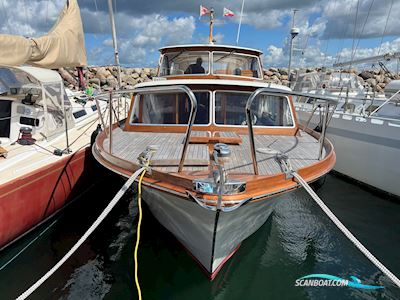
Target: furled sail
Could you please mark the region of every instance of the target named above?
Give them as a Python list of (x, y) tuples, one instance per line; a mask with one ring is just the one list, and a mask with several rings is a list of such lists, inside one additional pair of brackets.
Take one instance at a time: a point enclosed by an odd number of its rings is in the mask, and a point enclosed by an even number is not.
[(17, 36), (0, 34), (0, 65), (15, 66), (25, 64), (52, 69), (64, 67), (79, 67), (87, 65), (83, 29), (79, 8), (77, 0), (67, 0), (66, 4), (57, 22), (47, 35), (37, 38), (26, 38), (21, 36)]

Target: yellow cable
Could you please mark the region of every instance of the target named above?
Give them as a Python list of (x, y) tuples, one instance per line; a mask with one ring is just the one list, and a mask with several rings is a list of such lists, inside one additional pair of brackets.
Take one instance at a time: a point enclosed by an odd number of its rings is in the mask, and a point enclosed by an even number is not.
[(135, 248), (134, 252), (135, 270), (135, 281), (138, 293), (138, 296), (139, 300), (142, 300), (141, 291), (138, 276), (138, 265), (137, 254), (139, 245), (140, 237), (140, 231), (142, 219), (142, 215), (141, 196), (141, 186), (143, 178), (146, 172), (146, 168), (142, 173), (139, 180), (138, 185), (138, 204), (139, 216), (137, 228), (137, 236)]

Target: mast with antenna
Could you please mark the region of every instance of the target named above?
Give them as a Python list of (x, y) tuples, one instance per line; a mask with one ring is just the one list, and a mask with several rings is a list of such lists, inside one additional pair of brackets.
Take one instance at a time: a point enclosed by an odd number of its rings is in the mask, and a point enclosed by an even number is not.
[(214, 43), (213, 36), (213, 31), (214, 15), (214, 8), (211, 8), (209, 12), (210, 18), (210, 24), (209, 39), (209, 43), (212, 44)]
[(298, 10), (299, 9), (295, 9), (293, 10), (292, 27), (290, 33), (291, 34), (290, 41), (290, 52), (289, 56), (288, 73), (288, 79), (290, 83), (290, 81), (291, 67), (293, 51), (293, 40), (299, 33), (299, 28), (295, 27), (295, 15)]

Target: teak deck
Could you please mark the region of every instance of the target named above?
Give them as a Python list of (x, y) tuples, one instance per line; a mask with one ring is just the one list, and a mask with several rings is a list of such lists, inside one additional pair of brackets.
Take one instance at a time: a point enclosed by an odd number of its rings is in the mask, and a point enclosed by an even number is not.
[[(163, 172), (177, 172), (178, 166), (182, 151), (185, 134), (181, 133), (130, 132), (123, 131), (116, 128), (113, 132), (113, 146), (112, 150), (114, 155), (124, 160), (137, 164), (137, 157), (150, 145), (154, 146), (158, 149), (152, 158), (153, 165), (153, 169)], [(297, 170), (318, 162), (319, 147), (318, 140), (301, 130), (300, 136), (274, 135), (255, 135), (255, 141), (256, 149), (265, 148), (275, 150), (288, 155), (293, 168)], [(241, 143), (230, 144), (231, 156), (223, 159), (224, 166), (228, 174), (253, 174), (253, 168), (248, 135), (244, 134), (239, 134)], [(196, 143), (189, 144), (185, 161), (185, 165), (183, 171), (207, 171), (211, 163), (209, 145), (206, 143)], [(260, 175), (274, 175), (282, 172), (280, 165), (275, 158), (275, 153), (268, 154), (257, 152), (257, 160)], [(193, 131), (191, 137), (207, 137), (211, 133), (203, 131)], [(104, 149), (109, 149), (109, 139), (105, 138), (103, 145)], [(233, 133), (223, 132), (220, 136), (232, 137)], [(325, 149), (322, 156), (325, 157)]]

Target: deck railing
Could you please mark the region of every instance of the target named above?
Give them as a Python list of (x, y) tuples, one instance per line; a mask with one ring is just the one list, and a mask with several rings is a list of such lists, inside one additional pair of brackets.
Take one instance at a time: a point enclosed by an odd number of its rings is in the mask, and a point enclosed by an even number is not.
[(319, 141), (320, 145), (319, 154), (319, 159), (322, 159), (323, 148), (327, 126), (331, 118), (329, 117), (330, 107), (332, 105), (337, 105), (337, 100), (333, 97), (321, 95), (309, 94), (300, 93), (286, 90), (269, 88), (259, 88), (250, 95), (247, 101), (245, 111), (246, 109), (246, 120), (248, 128), (252, 159), (254, 174), (258, 175), (259, 173), (255, 146), (254, 133), (251, 114), (251, 107), (254, 100), (257, 96), (263, 93), (264, 94), (272, 96), (278, 96), (282, 97), (289, 96), (312, 97), (323, 101), (326, 105), (325, 113), (323, 119), (322, 130), (321, 135)]
[[(188, 97), (190, 101), (191, 105), (191, 109), (188, 122), (185, 136), (184, 143), (178, 169), (180, 173), (183, 169), (185, 159), (189, 143), (193, 125), (196, 117), (197, 109), (197, 101), (195, 96), (191, 89), (184, 85), (173, 85), (169, 86), (146, 87), (127, 90), (115, 91), (111, 91), (107, 94), (106, 92), (95, 97), (97, 108), (98, 106), (99, 117), (104, 130), (108, 132), (109, 144), (109, 153), (112, 154), (112, 128), (114, 124), (113, 119), (113, 115), (118, 119), (120, 118), (116, 115), (114, 102), (119, 99), (125, 95), (135, 95), (147, 93), (152, 92), (152, 93), (171, 92), (181, 92), (185, 93)], [(105, 97), (109, 97), (108, 103), (109, 103), (108, 113), (109, 113), (108, 117), (109, 121), (108, 123), (104, 121), (103, 116), (99, 108), (100, 107), (98, 101), (100, 98), (104, 99)], [(125, 118), (130, 114), (126, 111)], [(108, 131), (106, 129), (108, 124)]]

